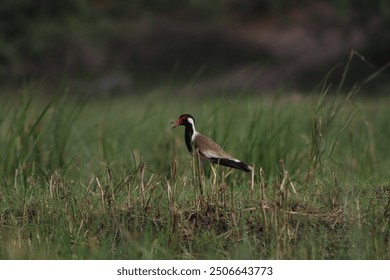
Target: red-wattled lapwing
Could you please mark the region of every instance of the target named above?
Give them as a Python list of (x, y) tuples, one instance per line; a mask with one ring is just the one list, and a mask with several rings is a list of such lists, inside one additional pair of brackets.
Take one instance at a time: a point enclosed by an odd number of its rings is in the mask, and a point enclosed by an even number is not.
[(176, 127), (181, 125), (185, 126), (185, 141), (187, 148), (192, 155), (193, 151), (193, 147), (195, 147), (195, 150), (201, 159), (204, 159), (216, 164), (238, 169), (249, 173), (252, 169), (250, 166), (228, 154), (216, 143), (212, 140), (206, 136), (196, 131), (195, 126), (195, 119), (189, 114), (184, 114), (179, 117), (179, 119), (171, 123), (176, 125), (172, 129)]

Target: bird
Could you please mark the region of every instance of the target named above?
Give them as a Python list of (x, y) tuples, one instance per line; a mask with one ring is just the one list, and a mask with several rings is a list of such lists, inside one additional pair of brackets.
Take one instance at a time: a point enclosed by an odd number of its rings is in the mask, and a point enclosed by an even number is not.
[(217, 164), (236, 169), (246, 172), (250, 172), (253, 168), (242, 161), (237, 159), (223, 150), (223, 148), (211, 139), (208, 137), (196, 131), (195, 126), (195, 119), (192, 115), (188, 114), (183, 114), (175, 121), (171, 122), (171, 124), (176, 124), (171, 128), (173, 129), (179, 126), (185, 126), (185, 131), (184, 135), (186, 145), (188, 150), (191, 154), (197, 153), (202, 160), (206, 160), (214, 164)]

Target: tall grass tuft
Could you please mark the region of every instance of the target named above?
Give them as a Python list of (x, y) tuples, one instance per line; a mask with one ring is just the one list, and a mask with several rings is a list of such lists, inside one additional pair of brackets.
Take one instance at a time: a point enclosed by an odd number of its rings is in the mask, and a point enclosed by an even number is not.
[[(389, 259), (389, 180), (387, 174), (390, 164), (389, 150), (388, 99), (368, 101), (329, 95), (326, 88), (318, 98), (278, 99), (243, 97), (233, 101), (218, 100), (219, 110), (213, 111), (214, 100), (187, 103), (171, 99), (162, 106), (153, 95), (153, 103), (146, 97), (142, 100), (133, 97), (107, 101), (90, 99), (80, 104), (78, 100), (59, 98), (47, 101), (30, 97), (2, 102), (0, 108), (1, 175), (0, 188), (0, 258), (7, 259), (260, 259)], [(228, 151), (255, 167), (251, 174), (198, 162), (187, 153), (183, 138), (183, 131), (170, 129), (169, 122), (183, 112), (193, 113), (197, 120), (197, 130), (214, 138)]]

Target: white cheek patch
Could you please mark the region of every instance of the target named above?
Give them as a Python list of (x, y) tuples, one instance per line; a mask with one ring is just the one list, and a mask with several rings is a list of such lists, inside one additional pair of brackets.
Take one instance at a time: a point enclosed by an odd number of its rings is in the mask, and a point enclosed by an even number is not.
[(191, 118), (189, 118), (187, 119), (190, 124), (191, 124), (193, 129), (193, 133), (191, 139), (192, 142), (194, 142), (196, 137), (198, 133), (195, 128), (195, 124), (193, 119)]
[(192, 125), (195, 131), (195, 127), (194, 120), (191, 118), (189, 118), (187, 119), (190, 124), (192, 124)]

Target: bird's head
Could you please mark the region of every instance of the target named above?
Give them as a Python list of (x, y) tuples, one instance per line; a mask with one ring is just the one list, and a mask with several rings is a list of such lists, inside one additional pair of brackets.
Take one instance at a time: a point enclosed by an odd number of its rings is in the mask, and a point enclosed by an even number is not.
[(194, 117), (189, 114), (183, 114), (175, 121), (171, 122), (171, 124), (175, 124), (172, 128), (172, 129), (178, 126), (184, 125), (185, 126), (193, 126), (195, 125), (195, 121)]

